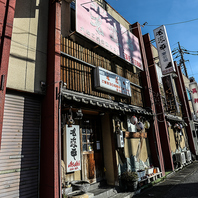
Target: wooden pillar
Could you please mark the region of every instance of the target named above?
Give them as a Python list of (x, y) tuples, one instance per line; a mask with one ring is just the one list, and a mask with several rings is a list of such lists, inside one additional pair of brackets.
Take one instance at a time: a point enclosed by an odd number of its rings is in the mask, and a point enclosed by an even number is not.
[[(135, 36), (139, 39), (139, 43), (141, 52), (142, 59), (144, 71), (141, 72), (142, 84), (144, 88), (144, 90), (143, 90), (145, 101), (144, 99), (145, 105), (145, 106), (151, 108), (154, 114), (156, 114), (156, 112), (153, 95), (152, 86), (151, 82), (150, 77), (147, 60), (144, 44), (144, 43), (141, 31), (140, 24), (138, 23), (136, 23), (132, 25), (133, 30), (132, 31)], [(155, 115), (153, 118), (153, 125), (151, 128), (149, 133), (151, 133), (149, 140), (151, 148), (152, 157), (153, 159), (155, 164), (160, 166), (163, 175), (165, 175), (164, 161), (162, 151), (158, 125), (157, 118)], [(171, 169), (173, 169), (173, 168), (170, 164)], [(153, 135), (152, 133), (153, 131)]]
[(13, 25), (14, 16), (15, 10), (16, 0), (0, 0), (0, 144), (1, 146), (2, 128), (3, 122), (4, 108), (6, 89), (7, 80), (8, 68), (9, 58), (10, 52), (11, 40)]
[(180, 99), (182, 104), (182, 108), (183, 118), (185, 122), (186, 122), (188, 126), (186, 126), (186, 131), (188, 136), (189, 146), (192, 153), (196, 155), (196, 151), (193, 139), (192, 132), (190, 125), (190, 122), (191, 114), (189, 114), (189, 110), (188, 109), (189, 105), (188, 100), (186, 101), (187, 96), (185, 97), (186, 92), (184, 82), (182, 75), (181, 67), (178, 67), (176, 62), (174, 62), (176, 70), (177, 76), (178, 74), (178, 78), (175, 79), (175, 81), (178, 93)]
[(160, 130), (159, 135), (160, 133), (160, 137), (162, 148), (163, 156), (165, 164), (165, 169), (170, 170), (174, 170), (173, 160), (172, 158), (170, 144), (168, 133), (168, 130), (165, 117), (163, 104), (162, 102), (160, 88), (158, 82), (157, 72), (156, 69), (153, 54), (151, 44), (150, 36), (151, 35), (147, 34), (143, 36), (146, 53), (148, 62), (148, 65), (150, 76), (153, 92), (155, 93), (157, 103), (155, 105), (157, 117), (157, 120), (159, 120), (158, 125)]
[(61, 143), (59, 140), (59, 100), (58, 100), (60, 80), (60, 55), (61, 33), (61, 4), (57, 1), (49, 0), (49, 10), (48, 33), (48, 54), (46, 93), (42, 103), (42, 121), (41, 144), (41, 157), (40, 186), (40, 197), (55, 198), (60, 198), (60, 187), (59, 176), (60, 172), (59, 155), (59, 144)]

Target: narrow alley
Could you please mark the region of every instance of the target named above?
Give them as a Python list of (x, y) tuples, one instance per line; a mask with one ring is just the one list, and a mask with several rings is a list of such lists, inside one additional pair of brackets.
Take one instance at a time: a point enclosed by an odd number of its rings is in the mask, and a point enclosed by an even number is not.
[(194, 197), (192, 198), (198, 197), (198, 190), (197, 186), (198, 182), (198, 163), (196, 160), (195, 162), (185, 167), (181, 170), (172, 174), (164, 180), (164, 181), (157, 184), (151, 188), (147, 189), (143, 191), (139, 194), (133, 197), (145, 197), (164, 198), (176, 198), (174, 197), (181, 198), (187, 197), (189, 198)]

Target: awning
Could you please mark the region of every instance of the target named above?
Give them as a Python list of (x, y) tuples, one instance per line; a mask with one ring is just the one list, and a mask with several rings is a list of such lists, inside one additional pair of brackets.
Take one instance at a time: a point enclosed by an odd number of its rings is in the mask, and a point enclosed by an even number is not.
[(75, 92), (70, 90), (64, 89), (62, 89), (61, 95), (67, 100), (71, 100), (76, 102), (83, 103), (87, 105), (89, 104), (93, 106), (98, 106), (96, 107), (102, 108), (114, 110), (132, 113), (142, 114), (143, 115), (153, 116), (153, 114), (150, 109), (148, 110), (141, 107), (133, 106), (134, 105), (129, 105), (119, 102), (117, 102), (110, 100), (94, 96), (88, 95), (83, 93)]
[(181, 118), (183, 117), (176, 116), (169, 114), (165, 114), (165, 117), (170, 120), (184, 123), (186, 122)]

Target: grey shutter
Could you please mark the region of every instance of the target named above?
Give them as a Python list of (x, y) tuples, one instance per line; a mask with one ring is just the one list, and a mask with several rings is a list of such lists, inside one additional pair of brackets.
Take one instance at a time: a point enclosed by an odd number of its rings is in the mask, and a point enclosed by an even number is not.
[(29, 97), (10, 94), (6, 94), (3, 125), (2, 138), (0, 153), (0, 197), (10, 197), (8, 198), (17, 197), (23, 198), (34, 197), (38, 197), (39, 174), (40, 136), (40, 101), (37, 99)]

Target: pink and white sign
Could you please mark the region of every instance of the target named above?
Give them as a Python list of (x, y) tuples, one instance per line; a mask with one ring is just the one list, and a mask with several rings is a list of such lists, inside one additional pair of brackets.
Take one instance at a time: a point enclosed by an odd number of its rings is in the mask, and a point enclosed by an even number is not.
[(118, 95), (127, 96), (131, 97), (131, 91), (130, 82), (129, 80), (118, 75), (114, 73), (100, 67), (97, 67), (95, 70), (95, 87), (100, 90), (116, 94)]
[(189, 86), (191, 93), (192, 102), (194, 109), (196, 117), (198, 117), (198, 91), (197, 82), (193, 82), (189, 84)]
[(80, 154), (81, 156), (80, 149), (80, 140), (79, 125), (73, 125), (72, 127), (68, 127), (68, 125), (66, 125), (66, 134), (67, 152), (67, 164), (66, 162), (67, 168), (66, 166), (67, 172), (71, 172), (81, 170), (81, 165)]
[(93, 1), (87, 0), (76, 0), (76, 31), (114, 54), (118, 56), (142, 70), (143, 70), (142, 60), (140, 50), (138, 38), (136, 37), (124, 27), (101, 7), (97, 3)]

